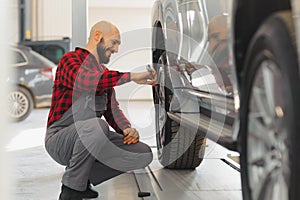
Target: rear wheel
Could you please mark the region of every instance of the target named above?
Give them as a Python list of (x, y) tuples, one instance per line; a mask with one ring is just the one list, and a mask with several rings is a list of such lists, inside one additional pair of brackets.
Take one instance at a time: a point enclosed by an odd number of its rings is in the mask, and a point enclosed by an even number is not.
[(253, 38), (247, 54), (246, 67), (246, 76), (243, 83), (241, 99), (241, 168), (243, 196), (245, 200), (288, 200), (300, 198), (298, 189), (300, 184), (299, 175), (299, 159), (295, 157), (299, 155), (299, 147), (296, 141), (299, 141), (299, 125), (297, 125), (299, 118), (299, 79), (297, 57), (293, 39), (292, 22), (291, 14), (288, 12), (280, 12), (272, 16), (262, 25)]
[(8, 110), (10, 118), (14, 121), (21, 121), (27, 118), (31, 112), (33, 108), (33, 100), (31, 95), (27, 89), (18, 86), (15, 90), (11, 91), (8, 95)]
[(193, 169), (200, 165), (203, 159), (204, 153), (205, 152), (206, 138), (198, 134), (194, 131), (186, 127), (182, 126), (177, 122), (169, 118), (167, 114), (170, 110), (170, 105), (173, 98), (175, 98), (173, 94), (173, 90), (169, 76), (164, 66), (167, 64), (166, 55), (164, 51), (158, 60), (158, 64), (156, 68), (159, 78), (158, 85), (153, 88), (153, 94), (155, 106), (156, 135), (157, 143), (158, 157), (160, 162), (164, 167), (172, 169)]

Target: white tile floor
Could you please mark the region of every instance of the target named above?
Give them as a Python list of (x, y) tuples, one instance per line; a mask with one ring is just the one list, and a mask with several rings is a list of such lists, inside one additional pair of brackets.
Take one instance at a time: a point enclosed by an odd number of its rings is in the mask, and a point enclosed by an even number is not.
[[(60, 191), (60, 179), (65, 168), (54, 162), (48, 155), (45, 150), (43, 145), (48, 109), (36, 109), (24, 122), (15, 123), (10, 125), (10, 130), (12, 138), (6, 148), (13, 163), (11, 176), (15, 181), (15, 186), (12, 191), (15, 200), (53, 200), (58, 199), (58, 195)], [(157, 189), (152, 179), (148, 184), (153, 186), (155, 193), (151, 196), (143, 199), (181, 200), (183, 196), (176, 196), (176, 191), (190, 199), (217, 200), (221, 199), (240, 200), (241, 198), (239, 173), (223, 163), (219, 158), (227, 157), (228, 151), (212, 142), (208, 142), (206, 153), (205, 160), (197, 170), (192, 172), (182, 171), (173, 171), (161, 169), (156, 157), (151, 165), (154, 173), (164, 188), (163, 192)], [(133, 126), (139, 130), (141, 135), (141, 140), (153, 147), (153, 151), (155, 151), (155, 137), (154, 114), (154, 108), (152, 102), (144, 101), (130, 101), (128, 102), (120, 102), (120, 104)], [(135, 182), (133, 173), (127, 173), (101, 184), (95, 188), (102, 194), (99, 199), (108, 200), (122, 199), (129, 200), (142, 199), (137, 197), (138, 188)], [(226, 169), (226, 173), (222, 172)]]

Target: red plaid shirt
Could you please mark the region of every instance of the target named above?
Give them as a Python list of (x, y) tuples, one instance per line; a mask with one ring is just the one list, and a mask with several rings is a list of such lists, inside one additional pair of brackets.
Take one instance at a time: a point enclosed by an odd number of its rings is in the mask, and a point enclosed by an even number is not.
[(124, 73), (117, 71), (108, 70), (104, 65), (98, 63), (95, 57), (86, 50), (81, 48), (76, 48), (75, 50), (64, 55), (60, 61), (57, 68), (55, 80), (53, 88), (52, 99), (47, 126), (48, 127), (54, 122), (60, 119), (65, 112), (70, 108), (72, 104), (73, 92), (77, 94), (78, 91), (95, 91), (95, 95), (102, 95), (106, 90), (107, 94), (107, 109), (104, 116), (109, 125), (121, 134), (123, 130), (130, 127), (130, 123), (120, 109), (115, 96), (114, 86), (123, 84), (130, 81), (130, 73)]

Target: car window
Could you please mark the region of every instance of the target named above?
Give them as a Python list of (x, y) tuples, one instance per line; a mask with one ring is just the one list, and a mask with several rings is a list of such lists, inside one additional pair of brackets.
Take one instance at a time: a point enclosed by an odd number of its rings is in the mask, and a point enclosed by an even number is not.
[(26, 59), (22, 53), (17, 51), (13, 51), (13, 64), (19, 64), (26, 63)]
[(36, 52), (32, 50), (30, 50), (30, 54), (32, 55), (30, 58), (32, 62), (38, 65), (45, 66), (55, 66), (55, 64), (43, 56)]
[(58, 63), (61, 58), (65, 52), (63, 48), (57, 45), (48, 45), (42, 50), (41, 54), (43, 55), (55, 63)]

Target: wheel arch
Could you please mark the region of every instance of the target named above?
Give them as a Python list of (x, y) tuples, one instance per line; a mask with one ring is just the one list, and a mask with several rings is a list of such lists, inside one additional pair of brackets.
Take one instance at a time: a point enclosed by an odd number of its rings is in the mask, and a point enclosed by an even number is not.
[(236, 10), (234, 17), (234, 51), (236, 67), (238, 79), (240, 85), (244, 70), (243, 68), (247, 50), (250, 43), (251, 39), (262, 23), (265, 19), (273, 13), (278, 11), (287, 10), (291, 10), (291, 4), (290, 0), (267, 0), (263, 1), (257, 0), (246, 0), (242, 1), (237, 1)]

